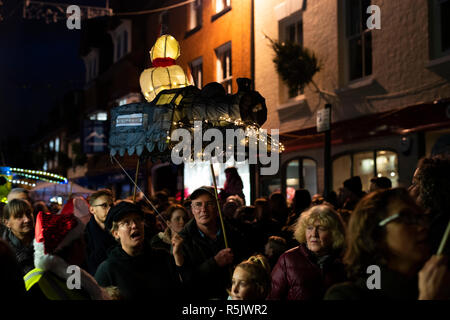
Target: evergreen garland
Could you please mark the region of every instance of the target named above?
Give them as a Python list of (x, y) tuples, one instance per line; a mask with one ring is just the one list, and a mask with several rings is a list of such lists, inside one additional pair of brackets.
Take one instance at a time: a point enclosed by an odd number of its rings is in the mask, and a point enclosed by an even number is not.
[(312, 81), (313, 75), (321, 70), (318, 59), (312, 51), (295, 42), (290, 41), (286, 42), (275, 41), (269, 38), (268, 38), (271, 42), (272, 47), (276, 54), (273, 60), (276, 66), (276, 70), (288, 87), (290, 92), (294, 93), (303, 88)]

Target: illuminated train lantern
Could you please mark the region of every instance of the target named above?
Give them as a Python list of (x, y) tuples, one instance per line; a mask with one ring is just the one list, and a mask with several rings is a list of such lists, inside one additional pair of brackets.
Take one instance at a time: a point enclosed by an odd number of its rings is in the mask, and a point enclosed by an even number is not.
[[(178, 81), (185, 78), (184, 72), (176, 72), (175, 78), (170, 70), (160, 73), (159, 70), (167, 67), (154, 67), (143, 72), (140, 80), (142, 92), (148, 102), (134, 103), (115, 107), (111, 109), (111, 126), (109, 144), (111, 156), (120, 155), (120, 156), (137, 154), (150, 157), (154, 162), (158, 159), (165, 161), (170, 160), (171, 150), (177, 144), (170, 139), (173, 130), (180, 128), (187, 129), (194, 138), (195, 125), (201, 123), (203, 133), (210, 128), (219, 129), (225, 138), (226, 129), (254, 130), (257, 140), (260, 138), (259, 130), (267, 118), (267, 110), (264, 98), (257, 92), (251, 89), (251, 80), (246, 78), (237, 78), (238, 90), (236, 94), (227, 94), (222, 85), (216, 82), (209, 83), (202, 90), (185, 82)], [(168, 51), (169, 47), (178, 52), (164, 55), (173, 59), (179, 56), (179, 47), (173, 43), (174, 38), (170, 36), (162, 36), (157, 41), (151, 52), (162, 51), (161, 46), (157, 50), (157, 45), (163, 43), (161, 39), (172, 45), (165, 47)], [(282, 145), (274, 141), (267, 135), (266, 141), (269, 147), (275, 143), (279, 151), (283, 150)], [(161, 79), (155, 79), (157, 75), (161, 75)], [(173, 81), (170, 89), (169, 81)], [(163, 75), (170, 75), (170, 79)], [(172, 65), (167, 68), (176, 67)]]

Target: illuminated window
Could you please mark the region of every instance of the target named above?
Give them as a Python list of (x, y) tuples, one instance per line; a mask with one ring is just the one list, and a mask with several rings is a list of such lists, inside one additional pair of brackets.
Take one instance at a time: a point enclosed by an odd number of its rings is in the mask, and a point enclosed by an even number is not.
[(348, 52), (347, 59), (349, 66), (348, 75), (349, 81), (365, 77), (372, 74), (372, 35), (371, 30), (367, 28), (366, 20), (369, 16), (366, 11), (371, 4), (371, 0), (346, 0), (346, 18), (347, 54)]
[(224, 87), (227, 93), (232, 94), (232, 65), (231, 46), (231, 42), (228, 42), (215, 50), (217, 59), (216, 60), (216, 66), (217, 82), (221, 83)]
[(219, 13), (228, 8), (231, 6), (231, 0), (215, 0), (215, 12), (218, 13)]
[(333, 190), (337, 192), (342, 186), (344, 181), (353, 176), (360, 176), (364, 191), (368, 191), (370, 187), (370, 180), (374, 177), (386, 177), (390, 179), (392, 183), (392, 187), (398, 187), (398, 157), (395, 152), (384, 150), (377, 150), (375, 151), (370, 151), (344, 155), (333, 160)]
[(101, 111), (99, 112), (97, 112), (90, 115), (89, 118), (91, 120), (107, 121), (108, 120), (108, 116), (107, 112)]
[(296, 159), (289, 162), (286, 168), (286, 197), (288, 201), (292, 201), (295, 195), (295, 191), (301, 188), (307, 189), (311, 195), (317, 194), (317, 166), (315, 161), (311, 159), (303, 158), (301, 159)]
[(190, 81), (192, 82), (200, 89), (202, 88), (203, 82), (203, 62), (201, 57), (197, 59), (196, 59), (189, 64), (191, 73), (192, 80)]
[(60, 151), (60, 140), (58, 136), (55, 140), (55, 151), (58, 152)]
[[(211, 186), (213, 185), (213, 181), (209, 161), (201, 162), (188, 162), (184, 164), (184, 183), (185, 193), (190, 194), (196, 189), (204, 185)], [(248, 161), (242, 162), (236, 162), (231, 158), (225, 163), (213, 163), (214, 170), (216, 177), (217, 188), (223, 188), (226, 177), (224, 172), (226, 168), (232, 166), (236, 167), (244, 185), (243, 191), (247, 205), (250, 203), (250, 174)]]
[(201, 26), (202, 20), (202, 0), (197, 0), (189, 4), (188, 15), (188, 31), (196, 28)]

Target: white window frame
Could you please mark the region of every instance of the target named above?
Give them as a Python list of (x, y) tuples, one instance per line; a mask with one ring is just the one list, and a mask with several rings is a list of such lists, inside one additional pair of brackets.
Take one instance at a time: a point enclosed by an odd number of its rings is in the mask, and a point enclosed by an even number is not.
[[(232, 50), (231, 41), (226, 43), (215, 49), (216, 57), (216, 76), (217, 82), (221, 83), (226, 89), (227, 93), (232, 93), (232, 78), (233, 80), (232, 73)], [(225, 76), (223, 75), (225, 70)], [(227, 54), (229, 51), (229, 55)]]
[[(344, 3), (344, 19), (345, 23), (344, 26), (345, 48), (345, 58), (346, 64), (345, 73), (346, 83), (352, 83), (357, 82), (370, 77), (373, 75), (373, 37), (371, 47), (372, 51), (371, 56), (372, 63), (371, 68), (371, 72), (367, 74), (365, 59), (365, 35), (372, 32), (368, 27), (364, 30), (360, 29), (359, 33), (349, 36), (347, 30), (349, 22), (349, 0), (345, 0)], [(350, 51), (350, 41), (361, 37), (362, 41), (362, 73), (361, 77), (352, 79), (350, 77), (351, 70)], [(361, 27), (367, 20), (368, 16), (364, 15), (360, 17), (361, 21)], [(366, 12), (366, 10), (359, 10), (362, 12)], [(364, 0), (358, 0), (361, 2)]]
[[(278, 27), (279, 39), (282, 41), (288, 41), (287, 27), (291, 25), (295, 24), (295, 42), (299, 43), (298, 42), (298, 30), (297, 25), (299, 22), (302, 26), (301, 46), (303, 43), (303, 17), (302, 10), (298, 10), (294, 12), (289, 12), (289, 16), (280, 15), (281, 20), (278, 20)], [(304, 98), (304, 90), (299, 90), (295, 96), (289, 96), (289, 91), (288, 86), (284, 83), (280, 79), (281, 103), (285, 103), (290, 100), (295, 99)]]

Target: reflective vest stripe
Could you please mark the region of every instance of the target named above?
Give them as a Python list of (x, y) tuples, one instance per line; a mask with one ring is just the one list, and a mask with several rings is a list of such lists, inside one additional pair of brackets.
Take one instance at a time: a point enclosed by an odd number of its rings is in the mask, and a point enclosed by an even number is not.
[(35, 268), (25, 275), (24, 278), (25, 286), (27, 291), (37, 282), (38, 282), (44, 273), (43, 269)]

